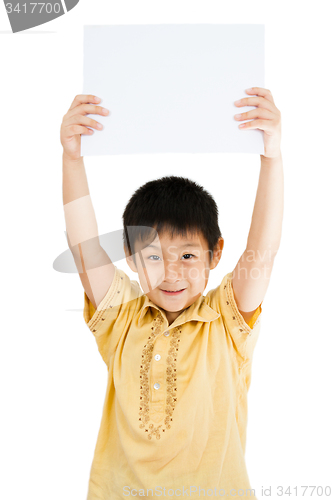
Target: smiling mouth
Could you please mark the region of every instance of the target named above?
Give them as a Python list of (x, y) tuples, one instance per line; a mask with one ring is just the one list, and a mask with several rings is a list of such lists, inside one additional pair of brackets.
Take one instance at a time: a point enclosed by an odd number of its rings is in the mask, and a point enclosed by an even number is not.
[(161, 289), (161, 291), (167, 294), (172, 295), (178, 294), (185, 290), (185, 287), (184, 289), (176, 290), (167, 290)]

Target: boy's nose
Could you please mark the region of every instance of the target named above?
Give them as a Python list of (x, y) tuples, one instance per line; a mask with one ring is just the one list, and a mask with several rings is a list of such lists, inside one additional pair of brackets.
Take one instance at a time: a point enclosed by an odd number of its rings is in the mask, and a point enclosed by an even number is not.
[(172, 282), (180, 281), (183, 277), (183, 267), (182, 265), (175, 262), (169, 262), (165, 260), (164, 262), (165, 276), (165, 281)]

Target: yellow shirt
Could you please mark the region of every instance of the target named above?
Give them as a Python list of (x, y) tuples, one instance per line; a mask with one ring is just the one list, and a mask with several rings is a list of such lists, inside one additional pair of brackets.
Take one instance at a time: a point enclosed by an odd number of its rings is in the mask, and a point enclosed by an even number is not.
[(164, 312), (143, 294), (137, 281), (131, 281), (123, 271), (116, 268), (114, 280), (96, 311), (84, 292), (84, 319), (96, 340), (99, 351), (108, 369), (108, 381), (100, 428), (91, 469), (87, 500), (112, 500), (135, 496), (158, 497), (181, 496), (196, 499), (211, 495), (222, 497), (222, 488), (227, 496), (256, 499), (253, 491), (246, 494), (250, 487), (244, 456), (245, 451), (247, 416), (247, 393), (250, 385), (252, 354), (259, 334), (261, 306), (256, 310), (249, 327), (239, 312), (234, 298), (230, 272), (223, 278), (222, 283), (183, 311), (170, 326)]

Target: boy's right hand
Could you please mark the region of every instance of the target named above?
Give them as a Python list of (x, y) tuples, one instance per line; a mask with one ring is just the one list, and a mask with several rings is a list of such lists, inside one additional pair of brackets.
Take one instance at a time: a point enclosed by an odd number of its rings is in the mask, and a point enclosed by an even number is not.
[(91, 127), (98, 130), (102, 130), (103, 126), (95, 120), (86, 116), (86, 114), (98, 114), (104, 116), (108, 115), (109, 111), (102, 107), (92, 103), (96, 103), (100, 102), (101, 98), (91, 95), (77, 95), (74, 99), (67, 113), (64, 115), (61, 127), (60, 135), (61, 143), (63, 147), (64, 155), (70, 160), (76, 160), (81, 158), (81, 134), (93, 135), (93, 130), (87, 127)]

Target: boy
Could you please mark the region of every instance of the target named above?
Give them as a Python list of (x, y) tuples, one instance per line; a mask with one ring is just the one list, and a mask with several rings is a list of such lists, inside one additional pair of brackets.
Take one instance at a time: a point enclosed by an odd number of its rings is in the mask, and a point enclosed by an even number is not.
[(84, 289), (84, 319), (95, 337), (99, 351), (108, 368), (108, 383), (101, 424), (91, 470), (87, 500), (108, 500), (134, 496), (186, 496), (197, 499), (204, 496), (256, 498), (250, 486), (245, 463), (247, 408), (247, 392), (250, 386), (252, 354), (259, 334), (261, 308), (280, 241), (283, 210), (283, 177), (280, 147), (281, 119), (270, 92), (259, 87), (247, 90), (252, 97), (241, 99), (235, 106), (258, 106), (234, 119), (243, 120), (254, 119), (239, 127), (245, 129), (258, 128), (264, 131), (265, 155), (261, 155), (261, 168), (258, 188), (247, 245), (233, 272), (226, 275), (219, 286), (203, 296), (210, 272), (219, 262), (223, 248), (223, 241), (218, 224), (217, 206), (211, 195), (193, 181), (179, 177), (166, 177), (146, 183), (133, 194), (123, 214), (125, 251), (130, 268), (137, 273), (142, 288), (114, 265), (99, 243), (97, 227), (80, 150), (80, 134), (91, 134), (89, 127), (99, 129), (98, 123), (85, 114), (108, 114), (97, 103), (100, 99), (90, 95), (76, 97), (62, 122), (61, 139), (63, 147), (63, 196), (68, 242), (74, 257)]

